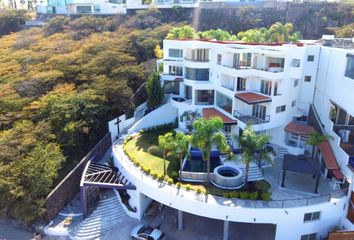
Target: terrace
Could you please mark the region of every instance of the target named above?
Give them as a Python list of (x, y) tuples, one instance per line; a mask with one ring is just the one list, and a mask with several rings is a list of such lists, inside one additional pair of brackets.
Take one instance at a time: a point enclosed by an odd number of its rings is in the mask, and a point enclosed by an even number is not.
[[(263, 169), (264, 178), (270, 187), (272, 197), (270, 201), (256, 200), (248, 200), (231, 197), (234, 190), (227, 190), (216, 187), (208, 183), (183, 183), (179, 185), (177, 180), (179, 165), (179, 161), (170, 154), (167, 159), (167, 177), (158, 180), (157, 177), (150, 175), (158, 175), (163, 173), (163, 160), (158, 150), (154, 147), (157, 142), (157, 137), (165, 131), (157, 130), (135, 135), (128, 141), (124, 145), (124, 152), (123, 149), (123, 142), (121, 139), (113, 145), (118, 158), (126, 165), (130, 173), (134, 175), (139, 179), (144, 179), (144, 181), (161, 182), (160, 188), (163, 192), (166, 187), (166, 192), (176, 191), (185, 197), (207, 202), (211, 201), (215, 204), (256, 208), (281, 208), (311, 205), (330, 201), (334, 201), (344, 196), (347, 191), (338, 188), (339, 185), (332, 181), (320, 178), (318, 184), (318, 193), (314, 195), (313, 190), (315, 183), (313, 177), (299, 173), (291, 172), (287, 172), (285, 186), (281, 187), (281, 182), (283, 166), (283, 159), (279, 154), (275, 157), (273, 166), (264, 166)], [(239, 159), (233, 159), (229, 164), (240, 164)], [(137, 168), (129, 158), (133, 158), (139, 162)], [(206, 193), (211, 194), (213, 198), (202, 197)], [(125, 152), (129, 152), (130, 157), (128, 158)], [(151, 169), (146, 171), (147, 167)], [(261, 187), (265, 187), (263, 183)], [(226, 195), (228, 200), (225, 199)], [(177, 186), (173, 185), (177, 183)]]

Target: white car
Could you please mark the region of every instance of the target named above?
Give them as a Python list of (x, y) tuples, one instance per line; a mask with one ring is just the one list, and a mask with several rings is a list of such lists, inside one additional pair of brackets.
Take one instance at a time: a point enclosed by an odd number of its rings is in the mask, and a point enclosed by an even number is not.
[(133, 240), (167, 240), (167, 238), (166, 234), (159, 230), (159, 229), (151, 227), (152, 226), (142, 225), (141, 224), (137, 226), (131, 231), (131, 236)]

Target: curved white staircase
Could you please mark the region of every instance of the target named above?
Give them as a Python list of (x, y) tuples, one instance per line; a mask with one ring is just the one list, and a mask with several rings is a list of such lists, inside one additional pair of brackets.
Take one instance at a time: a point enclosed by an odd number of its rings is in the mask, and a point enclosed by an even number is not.
[(119, 223), (124, 224), (124, 219), (129, 218), (125, 212), (121, 204), (112, 190), (110, 190), (108, 195), (106, 193), (106, 199), (100, 201), (99, 205), (93, 212), (90, 216), (85, 219), (72, 230), (69, 233), (70, 239), (103, 239), (105, 235), (119, 224)]

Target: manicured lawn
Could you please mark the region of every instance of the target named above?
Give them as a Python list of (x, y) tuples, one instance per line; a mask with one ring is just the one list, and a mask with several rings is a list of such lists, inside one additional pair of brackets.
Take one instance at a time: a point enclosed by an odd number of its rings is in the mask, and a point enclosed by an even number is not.
[[(130, 140), (125, 143), (124, 147), (125, 151), (129, 153), (130, 156), (135, 158), (143, 168), (147, 168), (151, 169), (151, 174), (155, 173), (159, 175), (163, 175), (163, 161), (162, 152), (158, 148), (158, 136), (166, 133), (172, 130), (169, 129), (160, 129), (153, 131), (145, 132), (134, 137)], [(230, 190), (224, 190), (216, 187), (209, 183), (199, 184), (186, 183), (182, 183), (182, 187), (186, 188), (188, 186), (192, 190), (198, 191), (198, 188), (202, 192), (207, 192), (212, 195), (223, 196), (228, 193), (235, 192)], [(264, 180), (254, 182), (249, 182), (247, 189), (243, 188), (236, 191), (244, 191), (255, 192), (253, 191), (265, 192), (269, 190), (270, 184)], [(178, 173), (179, 169), (179, 161), (177, 157), (170, 154), (166, 161), (167, 174), (171, 179), (173, 176), (173, 172)], [(175, 183), (177, 182), (175, 178)]]
[[(136, 136), (125, 144), (125, 150), (130, 154), (136, 158), (140, 165), (151, 169), (151, 173), (156, 173), (159, 175), (163, 174), (163, 161), (162, 152), (158, 148), (158, 136), (166, 133), (170, 130), (166, 129), (160, 129), (152, 132), (147, 132), (140, 134)], [(172, 171), (179, 171), (179, 161), (177, 157), (170, 154), (167, 159), (166, 162), (167, 175), (172, 177)], [(148, 148), (153, 149), (153, 151), (148, 152)]]

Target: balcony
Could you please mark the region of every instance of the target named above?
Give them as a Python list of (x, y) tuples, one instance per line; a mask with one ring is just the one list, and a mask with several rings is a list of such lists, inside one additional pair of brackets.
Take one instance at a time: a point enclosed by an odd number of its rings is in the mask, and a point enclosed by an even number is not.
[(258, 117), (245, 113), (249, 110), (244, 109), (246, 110), (234, 110), (234, 117), (235, 117), (240, 121), (246, 124), (257, 125), (266, 123), (270, 122), (270, 115), (267, 115), (263, 118), (258, 118)]

